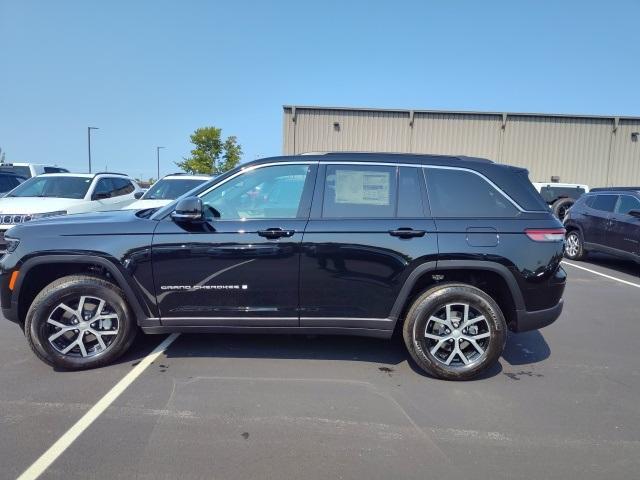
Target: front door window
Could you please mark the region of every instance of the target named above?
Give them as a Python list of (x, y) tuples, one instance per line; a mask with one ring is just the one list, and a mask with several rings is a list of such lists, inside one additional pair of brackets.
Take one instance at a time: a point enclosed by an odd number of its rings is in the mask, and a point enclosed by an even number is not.
[(206, 210), (214, 217), (221, 220), (278, 219), (294, 219), (300, 215), (300, 206), (305, 183), (310, 167), (306, 165), (279, 165), (254, 169), (240, 175), (215, 188), (201, 197)]

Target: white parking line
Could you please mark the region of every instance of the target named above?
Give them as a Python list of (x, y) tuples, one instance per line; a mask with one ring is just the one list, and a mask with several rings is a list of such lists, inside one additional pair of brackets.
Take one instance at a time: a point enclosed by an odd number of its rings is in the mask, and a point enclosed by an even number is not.
[(579, 269), (601, 276), (621, 283), (638, 288), (640, 288), (640, 284), (635, 283), (631, 282), (615, 277), (606, 274), (587, 268), (565, 261), (562, 261), (562, 264), (571, 266), (575, 268)]
[(124, 377), (87, 412), (44, 453), (26, 470), (18, 477), (18, 480), (32, 480), (37, 478), (81, 435), (136, 379), (144, 370), (178, 338), (179, 334), (175, 333), (169, 336), (150, 353), (141, 360), (139, 364)]

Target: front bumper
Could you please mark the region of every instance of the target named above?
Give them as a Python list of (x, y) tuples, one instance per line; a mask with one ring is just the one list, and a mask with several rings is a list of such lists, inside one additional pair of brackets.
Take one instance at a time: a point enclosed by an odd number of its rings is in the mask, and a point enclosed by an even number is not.
[(556, 305), (548, 309), (532, 311), (521, 310), (517, 311), (517, 320), (513, 329), (516, 332), (522, 332), (540, 329), (549, 325), (555, 321), (561, 314), (563, 309), (563, 299), (560, 299)]

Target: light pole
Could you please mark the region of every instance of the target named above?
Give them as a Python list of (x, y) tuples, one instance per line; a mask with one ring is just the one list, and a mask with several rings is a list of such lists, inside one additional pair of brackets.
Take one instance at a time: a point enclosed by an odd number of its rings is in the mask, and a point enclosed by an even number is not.
[(88, 144), (88, 154), (89, 168), (89, 172), (90, 174), (92, 170), (91, 155), (91, 130), (96, 130), (100, 128), (96, 127), (93, 127), (89, 126), (88, 128), (87, 126)]
[(159, 155), (160, 149), (164, 149), (165, 147), (160, 146), (156, 146), (157, 160), (157, 179), (155, 180), (159, 180), (160, 176), (160, 159)]

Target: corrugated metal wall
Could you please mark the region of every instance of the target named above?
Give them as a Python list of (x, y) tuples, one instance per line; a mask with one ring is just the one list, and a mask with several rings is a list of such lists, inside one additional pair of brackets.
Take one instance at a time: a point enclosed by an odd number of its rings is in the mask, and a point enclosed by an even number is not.
[(448, 112), (300, 107), (285, 106), (283, 120), (283, 153), (288, 154), (318, 151), (376, 151), (466, 155), (488, 158), (498, 162), (521, 166), (530, 170), (533, 181), (548, 181), (553, 176), (559, 176), (562, 182), (585, 183), (593, 186), (612, 185), (640, 185), (640, 138), (634, 142), (632, 132), (640, 132), (640, 118), (623, 118), (618, 120), (612, 117), (519, 114), (515, 113)]
[[(410, 146), (406, 151), (414, 153), (453, 154), (482, 157), (495, 159), (499, 156), (501, 116), (493, 115), (459, 115), (443, 113), (415, 113)], [(404, 128), (408, 127), (406, 120)]]

